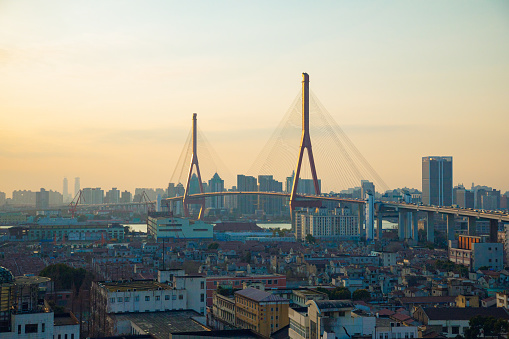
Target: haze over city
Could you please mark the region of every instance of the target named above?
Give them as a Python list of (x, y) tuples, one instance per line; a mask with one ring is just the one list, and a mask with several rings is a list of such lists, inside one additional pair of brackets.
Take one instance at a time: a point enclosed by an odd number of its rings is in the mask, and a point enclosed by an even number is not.
[(454, 183), (490, 185), (507, 192), (509, 101), (509, 3), (501, 1), (488, 3), (453, 1), (403, 2), (277, 2), (243, 3), (228, 1), (190, 3), (158, 1), (72, 1), (1, 1), (0, 6), (0, 191), (9, 192), (16, 189), (61, 189), (63, 177), (81, 177), (82, 187), (115, 187), (132, 190), (136, 187), (166, 187), (190, 129), (192, 112), (198, 112), (202, 130), (231, 173), (243, 173), (249, 168), (299, 92), (302, 71), (311, 74), (311, 89), (390, 188), (421, 186), (421, 157), (429, 155), (454, 156)]

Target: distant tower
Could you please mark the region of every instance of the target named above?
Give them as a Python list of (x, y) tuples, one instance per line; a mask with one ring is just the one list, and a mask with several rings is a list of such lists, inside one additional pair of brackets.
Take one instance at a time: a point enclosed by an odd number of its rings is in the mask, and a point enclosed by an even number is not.
[(64, 176), (63, 183), (63, 199), (65, 203), (66, 201), (67, 203), (69, 194), (68, 191), (68, 179), (65, 177)]
[(80, 178), (78, 177), (75, 178), (74, 189), (74, 194), (77, 195), (80, 190)]
[(445, 157), (435, 156), (422, 157), (422, 202), (426, 205), (451, 206), (453, 203), (453, 158), (450, 156)]

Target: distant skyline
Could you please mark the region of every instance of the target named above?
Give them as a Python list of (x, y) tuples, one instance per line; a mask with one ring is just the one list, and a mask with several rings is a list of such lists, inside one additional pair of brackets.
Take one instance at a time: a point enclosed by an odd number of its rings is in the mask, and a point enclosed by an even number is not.
[(81, 177), (81, 187), (119, 188), (134, 191), (134, 187), (166, 187), (169, 181), (189, 131), (193, 111), (198, 113), (201, 129), (232, 174), (245, 174), (299, 92), (302, 71), (310, 74), (311, 89), (390, 188), (405, 187), (421, 188), (421, 159), (425, 156), (453, 156), (453, 185), (463, 183), (468, 189), (473, 183), (509, 191), (507, 175), (509, 140), (509, 2), (428, 1), (424, 2), (390, 1), (327, 1), (316, 3), (292, 1), (246, 3), (233, 1), (196, 2), (160, 1), (56, 1), (2, 0), (0, 4), (0, 190), (9, 196), (14, 189), (38, 190), (42, 188), (61, 191), (63, 178)]

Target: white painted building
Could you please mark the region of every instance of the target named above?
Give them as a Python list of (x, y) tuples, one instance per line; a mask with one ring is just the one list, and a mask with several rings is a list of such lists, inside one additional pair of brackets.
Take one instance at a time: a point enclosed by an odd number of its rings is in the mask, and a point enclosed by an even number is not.
[(148, 280), (116, 281), (112, 282), (94, 282), (92, 286), (92, 292), (97, 303), (93, 305), (94, 311), (103, 314), (139, 312), (152, 312), (176, 310), (193, 310), (201, 314), (205, 314), (206, 308), (206, 281), (205, 277), (193, 275), (185, 275), (183, 270), (159, 271), (158, 281)]
[(309, 339), (331, 338), (346, 339), (355, 334), (369, 335), (373, 335), (376, 324), (376, 318), (371, 315), (365, 314), (361, 311), (354, 311), (354, 303), (350, 300), (313, 300), (307, 302), (307, 312), (302, 308), (289, 310), (290, 325), (289, 334), (290, 338)]
[(161, 239), (172, 239), (176, 238), (183, 239), (213, 239), (213, 225), (205, 223), (200, 220), (195, 221), (185, 218), (163, 217), (148, 217), (147, 226), (149, 236), (156, 240)]
[(301, 221), (300, 224), (302, 234), (300, 238), (305, 239), (306, 235), (309, 234), (316, 238), (325, 238), (330, 239), (332, 238), (348, 240), (358, 240), (360, 236), (359, 232), (358, 217), (352, 215), (345, 209), (341, 209), (329, 210), (325, 208), (320, 208), (315, 212), (311, 212), (300, 214)]

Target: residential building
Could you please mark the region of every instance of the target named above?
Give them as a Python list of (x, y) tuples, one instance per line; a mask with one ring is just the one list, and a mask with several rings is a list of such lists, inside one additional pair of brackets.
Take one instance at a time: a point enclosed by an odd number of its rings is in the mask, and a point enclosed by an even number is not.
[(289, 301), (278, 296), (265, 291), (249, 287), (248, 288), (235, 292), (234, 296), (235, 300), (235, 308), (236, 326), (242, 328), (251, 329), (263, 335), (268, 336), (289, 324), (288, 313)]
[(238, 274), (240, 275), (212, 276), (206, 276), (206, 290), (207, 306), (212, 308), (213, 294), (217, 289), (220, 286), (224, 288), (235, 289), (241, 289), (244, 283), (260, 282), (264, 284), (266, 289), (271, 289), (286, 288), (286, 276), (278, 274)]
[(349, 209), (339, 209), (329, 210), (326, 208), (320, 208), (313, 212), (310, 208), (307, 213), (300, 214), (301, 220), (301, 238), (304, 239), (309, 234), (316, 238), (350, 240), (358, 240), (360, 236), (359, 231), (358, 217), (350, 214)]
[(451, 206), (453, 203), (453, 170), (452, 157), (427, 156), (422, 158), (422, 201), (424, 205)]
[(344, 339), (349, 338), (353, 335), (368, 335), (371, 337), (374, 332), (376, 325), (376, 318), (361, 311), (354, 311), (354, 303), (350, 300), (313, 300), (307, 302), (307, 311), (303, 308), (292, 309), (289, 313), (290, 326), (289, 333), (290, 338), (307, 338), (311, 339), (330, 338), (335, 338)]
[(487, 236), (470, 236), (460, 235), (458, 241), (450, 241), (449, 252), (449, 260), (454, 263), (463, 265), (477, 271), (480, 267), (490, 267), (496, 270), (500, 270), (503, 269), (503, 244), (499, 243), (493, 243), (487, 242)]
[[(242, 195), (237, 197), (237, 204), (238, 212), (242, 215), (254, 215), (257, 203), (257, 196), (253, 195)], [(237, 177), (237, 191), (242, 192), (253, 192), (258, 191), (257, 179), (252, 176), (248, 176), (239, 174)]]
[(80, 326), (79, 322), (73, 314), (69, 312), (56, 315), (44, 299), (46, 288), (52, 284), (49, 278), (36, 276), (23, 276), (15, 278), (9, 270), (0, 266), (0, 338), (5, 339), (50, 339), (57, 338), (80, 339)]
[(55, 240), (59, 241), (63, 240), (76, 241), (94, 241), (114, 239), (120, 240), (124, 240), (124, 226), (119, 224), (101, 225), (56, 225), (50, 224), (46, 225), (31, 225), (27, 228), (28, 232), (28, 237), (30, 241), (51, 240)]
[(145, 312), (147, 313), (177, 310), (192, 310), (204, 316), (206, 309), (206, 290), (205, 277), (196, 275), (186, 275), (183, 270), (158, 271), (158, 280), (101, 281), (92, 283), (91, 291), (92, 299), (91, 307), (92, 319), (92, 326), (99, 328), (101, 333), (111, 333), (115, 320), (114, 314)]

